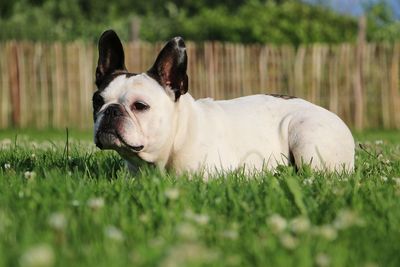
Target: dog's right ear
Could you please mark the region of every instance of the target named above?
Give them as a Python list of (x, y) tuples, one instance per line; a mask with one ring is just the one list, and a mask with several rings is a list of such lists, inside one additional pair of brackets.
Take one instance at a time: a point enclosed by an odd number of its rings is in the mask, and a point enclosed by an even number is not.
[(98, 45), (99, 54), (98, 63), (96, 70), (96, 84), (99, 89), (106, 76), (110, 75), (116, 71), (126, 71), (124, 60), (124, 53), (122, 44), (120, 40), (115, 31), (111, 30), (106, 30), (101, 36)]

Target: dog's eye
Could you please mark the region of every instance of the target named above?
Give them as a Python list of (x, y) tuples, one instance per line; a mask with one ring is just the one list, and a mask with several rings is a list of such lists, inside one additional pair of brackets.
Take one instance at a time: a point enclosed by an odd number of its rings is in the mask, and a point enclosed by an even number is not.
[(144, 111), (150, 108), (150, 106), (145, 103), (141, 101), (137, 101), (133, 103), (132, 108), (133, 110), (140, 111)]

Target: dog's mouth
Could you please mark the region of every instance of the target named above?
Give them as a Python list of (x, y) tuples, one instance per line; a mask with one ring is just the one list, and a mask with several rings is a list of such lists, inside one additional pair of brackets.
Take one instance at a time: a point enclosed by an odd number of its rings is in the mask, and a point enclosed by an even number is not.
[(139, 152), (145, 147), (142, 145), (137, 146), (129, 144), (118, 132), (113, 130), (108, 130), (110, 131), (101, 131), (97, 132), (96, 136), (95, 141), (96, 146), (101, 149), (112, 149), (127, 148), (134, 151), (135, 152)]

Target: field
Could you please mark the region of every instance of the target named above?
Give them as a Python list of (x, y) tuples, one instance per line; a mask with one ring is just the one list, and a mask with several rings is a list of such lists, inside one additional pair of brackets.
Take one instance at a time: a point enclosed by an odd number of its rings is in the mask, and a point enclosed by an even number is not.
[(144, 165), (141, 172), (134, 176), (125, 170), (123, 161), (113, 152), (98, 151), (92, 144), (89, 133), (70, 132), (68, 138), (63, 131), (22, 131), (10, 130), (0, 132), (0, 266), (238, 266), (400, 266), (400, 131), (376, 131), (357, 134), (356, 170), (353, 174), (314, 173), (305, 168), (296, 173), (292, 167), (280, 167), (275, 173), (265, 172), (248, 177), (239, 171), (217, 175), (206, 183), (199, 175), (178, 177)]

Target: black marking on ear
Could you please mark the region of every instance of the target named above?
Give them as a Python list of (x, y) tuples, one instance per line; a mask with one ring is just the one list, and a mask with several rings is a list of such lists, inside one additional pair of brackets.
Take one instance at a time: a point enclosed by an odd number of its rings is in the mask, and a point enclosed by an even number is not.
[(108, 75), (118, 72), (127, 72), (124, 61), (124, 52), (122, 44), (117, 34), (112, 30), (106, 30), (101, 36), (99, 40), (98, 47), (99, 53), (98, 64), (96, 70), (96, 84), (99, 89), (102, 84)]
[(175, 96), (175, 101), (177, 101), (181, 95), (185, 94), (188, 90), (188, 77), (186, 72), (187, 70), (187, 57), (185, 43), (181, 37), (175, 37), (168, 42), (161, 51), (158, 56), (154, 64), (147, 72), (148, 75), (156, 80), (159, 84), (165, 88), (170, 88), (174, 92)]
[(295, 99), (298, 97), (285, 95), (279, 94), (266, 94), (266, 95), (275, 97), (280, 98), (287, 100), (291, 99)]

